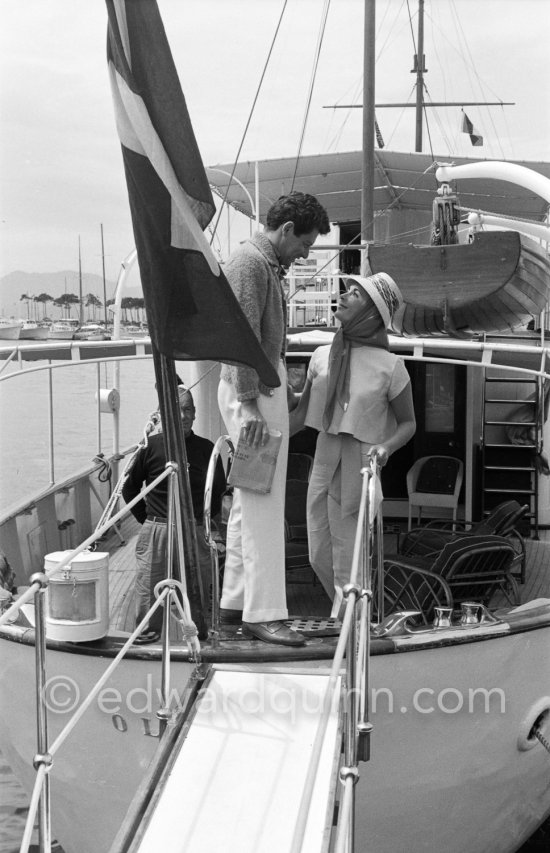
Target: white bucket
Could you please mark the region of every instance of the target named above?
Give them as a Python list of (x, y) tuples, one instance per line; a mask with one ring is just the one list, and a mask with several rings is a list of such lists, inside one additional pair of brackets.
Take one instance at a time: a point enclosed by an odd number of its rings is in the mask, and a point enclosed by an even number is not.
[[(108, 553), (85, 551), (78, 555), (58, 573), (50, 577), (46, 592), (46, 636), (51, 639), (76, 642), (100, 639), (108, 633), (109, 622)], [(46, 555), (44, 566), (46, 573), (58, 565), (70, 551), (60, 551)]]

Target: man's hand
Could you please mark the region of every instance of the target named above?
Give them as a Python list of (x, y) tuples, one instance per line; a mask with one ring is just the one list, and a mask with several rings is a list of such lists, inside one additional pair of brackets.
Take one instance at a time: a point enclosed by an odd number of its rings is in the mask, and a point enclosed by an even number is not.
[(241, 403), (242, 425), (247, 445), (256, 447), (256, 448), (267, 443), (269, 436), (269, 431), (268, 426), (260, 411), (256, 400), (248, 400)]

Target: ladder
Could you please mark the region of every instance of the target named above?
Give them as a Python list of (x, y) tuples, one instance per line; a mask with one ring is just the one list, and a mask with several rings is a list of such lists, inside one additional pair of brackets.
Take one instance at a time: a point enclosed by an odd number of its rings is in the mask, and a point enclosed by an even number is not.
[[(505, 499), (515, 498), (520, 504), (528, 504), (529, 510), (525, 518), (528, 528), (520, 532), (538, 538), (538, 485), (537, 456), (542, 449), (543, 384), (540, 377), (514, 371), (498, 370), (494, 363), (484, 368), (482, 429), (481, 446), (482, 508), (484, 516)], [(537, 370), (545, 370), (545, 350), (524, 354), (519, 365), (516, 355), (514, 365)]]

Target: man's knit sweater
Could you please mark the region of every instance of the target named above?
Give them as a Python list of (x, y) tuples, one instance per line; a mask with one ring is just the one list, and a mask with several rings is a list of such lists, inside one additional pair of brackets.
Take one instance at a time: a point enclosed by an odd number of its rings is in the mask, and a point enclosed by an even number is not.
[[(232, 254), (224, 268), (224, 272), (239, 302), (242, 309), (273, 367), (277, 370), (280, 359), (284, 358), (286, 346), (286, 306), (280, 276), (280, 264), (272, 244), (263, 233), (259, 232), (245, 242)], [(235, 386), (238, 400), (242, 401), (257, 398), (262, 394), (270, 395), (274, 391), (260, 382), (257, 372), (252, 368), (245, 366), (232, 366), (223, 364), (221, 378)]]

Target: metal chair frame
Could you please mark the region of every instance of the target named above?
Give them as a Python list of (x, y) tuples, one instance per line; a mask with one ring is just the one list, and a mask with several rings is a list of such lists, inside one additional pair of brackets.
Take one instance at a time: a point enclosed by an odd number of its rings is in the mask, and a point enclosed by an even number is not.
[(433, 618), (435, 606), (455, 607), (464, 601), (475, 601), (489, 606), (490, 601), (497, 592), (502, 593), (510, 605), (515, 606), (520, 603), (519, 588), (511, 572), (517, 553), (510, 540), (500, 536), (484, 536), (470, 535), (452, 540), (433, 558), (416, 556), (388, 555), (384, 561), (385, 598), (393, 610), (421, 609), (423, 622), (428, 625)]

